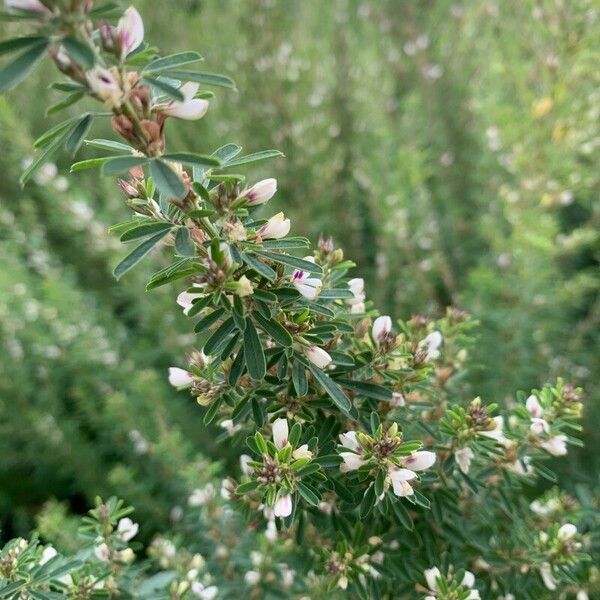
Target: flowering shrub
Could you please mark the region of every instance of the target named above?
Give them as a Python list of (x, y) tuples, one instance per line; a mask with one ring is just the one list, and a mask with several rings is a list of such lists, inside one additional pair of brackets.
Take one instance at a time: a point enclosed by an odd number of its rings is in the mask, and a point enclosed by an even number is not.
[[(117, 176), (133, 218), (112, 228), (124, 243), (137, 244), (114, 269), (115, 278), (123, 277), (157, 246), (168, 246), (174, 261), (149, 279), (146, 290), (178, 282), (181, 289), (176, 301), (190, 320), (199, 339), (186, 364), (171, 367), (168, 378), (175, 388), (188, 391), (202, 408), (204, 424), (219, 423), (240, 455), (240, 470), (228, 473), (218, 493), (212, 480), (192, 493), (177, 536), (157, 538), (147, 551), (155, 566), (135, 561), (137, 526), (118, 500), (100, 501), (83, 523), (81, 550), (69, 559), (35, 539), (9, 541), (0, 558), (0, 592), (4, 597), (81, 598), (130, 594), (145, 597), (237, 597), (249, 587), (255, 597), (302, 594), (310, 598), (349, 594), (360, 598), (415, 597), (463, 600), (484, 597), (554, 598), (557, 593), (585, 598), (588, 588), (598, 585), (587, 534), (594, 522), (575, 501), (558, 501), (552, 518), (546, 500), (525, 501), (527, 486), (537, 478), (557, 479), (544, 462), (567, 453), (582, 412), (583, 391), (561, 380), (529, 395), (521, 393), (505, 415), (479, 398), (464, 402), (460, 381), (468, 360), (467, 348), (473, 323), (465, 312), (450, 307), (444, 318), (433, 322), (419, 315), (403, 322), (379, 313), (369, 302), (362, 278), (347, 278), (353, 265), (329, 239), (321, 239), (313, 251), (306, 238), (290, 236), (292, 225), (282, 212), (266, 218), (263, 212), (278, 188), (272, 177), (252, 184), (231, 169), (283, 155), (274, 149), (242, 155), (240, 146), (228, 143), (206, 155), (167, 148), (168, 119), (192, 121), (206, 116), (212, 94), (199, 85), (234, 87), (229, 77), (193, 70), (201, 56), (191, 51), (164, 56), (144, 42), (144, 22), (132, 6), (121, 15), (112, 5), (94, 6), (93, 1), (7, 0), (8, 17), (33, 25), (34, 34), (1, 42), (0, 51), (19, 54), (0, 71), (0, 91), (16, 85), (46, 53), (65, 78), (53, 86), (67, 96), (50, 111), (54, 112), (88, 98), (100, 102), (102, 110), (72, 117), (51, 128), (35, 142), (40, 154), (27, 166), (20, 180), (25, 184), (59, 149), (74, 154), (83, 143), (112, 154), (73, 163), (72, 172), (99, 167), (104, 175)], [(108, 119), (119, 140), (86, 139), (95, 120)], [(252, 525), (248, 532), (230, 540), (241, 518)], [(189, 517), (200, 507), (202, 521)]]

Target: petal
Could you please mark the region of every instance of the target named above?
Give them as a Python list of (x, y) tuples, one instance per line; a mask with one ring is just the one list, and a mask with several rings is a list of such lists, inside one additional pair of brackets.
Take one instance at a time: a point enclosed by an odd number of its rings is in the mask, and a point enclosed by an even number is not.
[(577, 530), (576, 526), (570, 523), (567, 523), (560, 527), (557, 534), (559, 539), (564, 541), (572, 538), (577, 534)]
[(292, 499), (290, 494), (282, 496), (277, 500), (274, 506), (274, 515), (277, 517), (286, 517), (290, 515), (292, 511)]
[(205, 115), (208, 109), (209, 105), (208, 101), (203, 99), (193, 99), (180, 103), (176, 103), (161, 111), (169, 116), (186, 120), (195, 120), (199, 119)]
[(465, 571), (465, 572), (461, 585), (470, 588), (472, 588), (475, 582), (475, 577), (473, 573), (469, 571)]
[(351, 471), (358, 470), (365, 462), (360, 456), (354, 453), (350, 452), (342, 452), (338, 455), (343, 458), (344, 462), (340, 466), (340, 471), (345, 473)]
[(176, 367), (170, 367), (169, 372), (168, 379), (170, 384), (175, 387), (180, 388), (178, 387), (188, 386), (192, 384), (194, 380), (193, 375), (189, 372), (183, 369)]
[(424, 571), (425, 580), (426, 578), (428, 588), (432, 591), (437, 591), (437, 579), (441, 577), (441, 573), (437, 567), (433, 567)]
[(409, 457), (404, 461), (404, 465), (410, 469), (414, 471), (418, 471), (425, 470), (431, 467), (436, 461), (436, 455), (434, 452), (426, 451), (418, 451)]
[(349, 431), (339, 435), (339, 440), (341, 445), (346, 448), (357, 451), (361, 450), (360, 449), (360, 445), (357, 440), (355, 431)]
[(279, 448), (283, 448), (288, 443), (289, 429), (287, 419), (279, 418), (274, 421), (272, 426), (273, 440), (275, 444)]
[(530, 395), (526, 401), (526, 407), (527, 409), (533, 417), (542, 417), (543, 411), (538, 399), (535, 395)]

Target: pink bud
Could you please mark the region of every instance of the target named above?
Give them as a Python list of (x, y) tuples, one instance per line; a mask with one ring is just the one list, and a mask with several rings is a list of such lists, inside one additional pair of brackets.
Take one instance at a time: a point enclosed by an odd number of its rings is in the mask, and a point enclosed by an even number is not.
[(142, 19), (139, 13), (134, 7), (130, 6), (126, 11), (117, 24), (117, 38), (119, 41), (121, 49), (121, 56), (124, 58), (139, 46), (143, 42), (144, 34), (144, 27)]
[(43, 4), (40, 0), (5, 0), (5, 5), (7, 9), (12, 10), (10, 9), (37, 13), (46, 16), (50, 16), (52, 13), (48, 7)]
[(285, 218), (283, 211), (271, 217), (258, 231), (257, 234), (264, 239), (277, 239), (285, 237), (289, 233), (291, 225), (290, 220)]
[(264, 204), (273, 197), (277, 190), (277, 182), (275, 178), (270, 178), (258, 182), (250, 188), (242, 193), (242, 197), (246, 198), (249, 204), (255, 206)]

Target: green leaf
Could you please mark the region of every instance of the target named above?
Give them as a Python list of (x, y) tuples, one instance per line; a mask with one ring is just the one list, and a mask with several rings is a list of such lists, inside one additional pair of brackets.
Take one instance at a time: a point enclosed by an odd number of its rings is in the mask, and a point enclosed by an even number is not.
[(91, 140), (85, 140), (85, 145), (102, 149), (106, 150), (110, 150), (120, 152), (129, 153), (133, 153), (134, 148), (126, 144), (106, 139), (95, 139)]
[(133, 168), (147, 164), (149, 159), (144, 156), (140, 157), (136, 156), (118, 156), (107, 159), (102, 168), (102, 173), (105, 175), (116, 175), (126, 173)]
[(186, 227), (180, 227), (177, 231), (175, 238), (175, 248), (178, 255), (185, 257), (192, 257), (196, 256), (196, 249), (195, 245), (191, 241), (189, 229)]
[(93, 168), (103, 166), (111, 158), (105, 157), (101, 158), (97, 158), (84, 160), (73, 163), (70, 168), (70, 172), (72, 173)]
[(211, 167), (218, 166), (221, 164), (218, 158), (189, 152), (177, 152), (175, 153), (170, 153), (163, 155), (163, 159), (193, 166)]
[(182, 71), (168, 71), (167, 76), (184, 81), (191, 81), (207, 85), (214, 86), (223, 87), (236, 90), (235, 82), (230, 78), (224, 75), (204, 72)]
[(242, 257), (243, 261), (254, 271), (269, 281), (274, 281), (277, 279), (277, 275), (275, 271), (254, 256), (244, 253), (243, 252)]
[(360, 518), (363, 519), (370, 513), (375, 504), (376, 498), (375, 487), (374, 485), (370, 485), (363, 497), (363, 499), (361, 502), (359, 510)]
[(246, 155), (229, 161), (226, 166), (236, 166), (246, 164), (277, 157), (284, 157), (283, 153), (277, 150), (272, 149), (258, 152)]
[(23, 186), (37, 170), (44, 163), (59, 150), (65, 136), (65, 134), (54, 138), (52, 142), (45, 146), (44, 150), (38, 154), (38, 155), (24, 171), (21, 175), (19, 181)]
[[(196, 265), (193, 264), (189, 258), (184, 258), (153, 274), (146, 286), (147, 291), (161, 286), (172, 281), (185, 277), (197, 271)], [(187, 316), (193, 316), (190, 314), (192, 310), (190, 309)], [(194, 304), (192, 308), (196, 305)]]
[[(159, 73), (165, 71), (174, 69), (181, 66), (198, 62), (203, 60), (202, 56), (193, 51), (188, 51), (170, 55), (154, 60), (143, 69), (141, 73)], [(175, 77), (172, 74), (171, 77)]]
[(316, 381), (318, 382), (331, 398), (338, 408), (347, 415), (350, 416), (350, 412), (352, 408), (352, 404), (337, 383), (322, 371), (311, 363), (309, 363), (309, 367)]
[(176, 87), (168, 83), (163, 80), (154, 78), (145, 77), (141, 80), (147, 84), (154, 88), (160, 92), (177, 101), (181, 102), (185, 100), (183, 93)]
[(232, 363), (228, 379), (229, 386), (235, 386), (240, 377), (243, 372), (245, 365), (244, 349), (241, 347)]
[(21, 54), (13, 61), (0, 70), (0, 93), (7, 91), (16, 85), (27, 76), (30, 71), (42, 56), (48, 47), (49, 41), (43, 37), (40, 41), (29, 47), (30, 48)]
[(413, 521), (403, 502), (399, 499), (395, 499), (391, 502), (392, 508), (400, 524), (408, 530), (412, 531), (414, 527)]
[(253, 480), (241, 484), (237, 486), (236, 491), (235, 490), (236, 495), (243, 495), (249, 492), (254, 490), (258, 487), (259, 483)]
[(92, 124), (93, 119), (92, 115), (88, 114), (83, 116), (75, 126), (73, 130), (67, 139), (64, 147), (66, 152), (74, 155), (80, 147)]
[(71, 36), (67, 36), (62, 41), (62, 45), (72, 59), (86, 70), (91, 69), (95, 62), (95, 55), (93, 49), (87, 44)]
[(309, 241), (305, 238), (300, 238), (296, 238), (274, 239), (264, 240), (262, 243), (262, 247), (268, 250), (276, 250), (299, 249), (306, 249), (309, 245)]
[(57, 103), (50, 106), (46, 111), (47, 116), (54, 114), (76, 103), (84, 97), (84, 91), (78, 91), (71, 94), (62, 100)]
[(340, 289), (330, 289), (321, 291), (319, 295), (319, 299), (346, 299), (353, 298), (354, 294), (348, 289), (342, 288)]
[(27, 37), (13, 38), (0, 42), (0, 55), (1, 55), (17, 51), (48, 41), (47, 38), (40, 36), (29, 36)]
[(150, 162), (150, 173), (158, 189), (164, 194), (171, 197), (180, 198), (184, 196), (186, 192), (186, 187), (178, 174), (166, 163), (159, 159), (155, 159)]
[(201, 319), (197, 322), (194, 328), (194, 333), (199, 333), (204, 330), (210, 328), (214, 323), (218, 321), (225, 312), (225, 308), (218, 308), (207, 315)]
[(265, 251), (256, 251), (257, 254), (276, 262), (298, 269), (317, 274), (322, 274), (322, 270), (321, 266), (299, 258), (285, 254), (282, 254)]
[(273, 319), (264, 318), (259, 312), (254, 311), (253, 316), (256, 321), (265, 332), (277, 343), (285, 347), (291, 347), (293, 342), (293, 338), (289, 331), (283, 327), (280, 323)]
[(231, 160), (241, 152), (241, 146), (231, 143), (222, 146), (212, 153), (212, 156), (218, 159), (223, 164), (227, 163)]
[(203, 424), (208, 425), (213, 421), (222, 402), (222, 395), (221, 397), (216, 398), (209, 407), (203, 418)]
[(367, 397), (379, 400), (387, 401), (392, 398), (392, 391), (382, 386), (376, 384), (360, 382), (344, 379), (336, 379), (340, 384), (346, 388), (354, 390), (360, 394)]
[(59, 123), (40, 136), (34, 143), (34, 148), (40, 148), (45, 146), (51, 142), (56, 137), (62, 134), (63, 138), (65, 138), (74, 126), (75, 122), (81, 117), (75, 116)]
[(300, 397), (305, 396), (308, 391), (308, 383), (306, 375), (306, 368), (304, 364), (299, 361), (294, 361), (292, 369), (292, 379), (294, 387), (298, 396)]
[(310, 504), (314, 506), (318, 506), (321, 500), (320, 496), (318, 494), (312, 487), (305, 483), (300, 480), (297, 484), (300, 495)]
[(168, 232), (170, 230), (167, 229), (152, 236), (137, 247), (120, 262), (115, 268), (113, 272), (114, 277), (118, 280), (127, 272), (141, 261), (153, 248)]
[(127, 242), (144, 238), (159, 232), (166, 232), (173, 228), (173, 223), (155, 222), (144, 223), (127, 230), (121, 235), (120, 240), (122, 242)]
[(244, 332), (244, 352), (248, 373), (252, 379), (260, 381), (264, 378), (266, 371), (266, 364), (264, 352), (256, 329), (250, 317), (246, 317), (246, 328)]
[(204, 345), (203, 350), (206, 355), (211, 355), (216, 353), (215, 351), (226, 337), (230, 335), (235, 328), (233, 317), (229, 317), (217, 328)]

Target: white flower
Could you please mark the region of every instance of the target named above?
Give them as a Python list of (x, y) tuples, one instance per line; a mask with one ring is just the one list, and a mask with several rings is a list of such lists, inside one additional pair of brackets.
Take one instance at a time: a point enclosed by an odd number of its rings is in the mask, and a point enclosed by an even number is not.
[(541, 406), (537, 397), (532, 394), (527, 398), (526, 403), (526, 407), (532, 416), (532, 417), (539, 418), (543, 416), (543, 410)]
[(37, 13), (41, 15), (48, 16), (52, 14), (49, 8), (44, 5), (40, 0), (5, 0), (5, 5), (7, 9), (20, 10), (29, 12), (33, 12)]
[(98, 66), (86, 72), (86, 77), (89, 87), (96, 96), (102, 100), (109, 106), (113, 108), (120, 105), (122, 94), (122, 90), (120, 84), (111, 70)]
[(549, 433), (550, 427), (548, 423), (545, 419), (536, 417), (532, 417), (531, 420), (530, 430), (533, 434), (537, 436), (541, 435), (545, 433)]
[(352, 452), (340, 452), (339, 454), (342, 458), (344, 462), (340, 466), (340, 471), (343, 473), (356, 470), (360, 468), (365, 462), (361, 456)]
[(287, 495), (280, 496), (275, 503), (273, 512), (275, 517), (286, 517), (290, 515), (292, 511), (292, 498), (290, 494), (285, 494)]
[(138, 11), (131, 5), (124, 13), (117, 25), (116, 32), (120, 43), (121, 51), (121, 56), (124, 58), (139, 46), (143, 42), (144, 34), (144, 27), (142, 19)]
[[(365, 307), (364, 306), (365, 297), (364, 288), (364, 280), (361, 278), (354, 278), (348, 281), (348, 286), (354, 297), (346, 300), (347, 304), (351, 305), (351, 312), (364, 312)], [(359, 308), (355, 310), (356, 306)]]
[(169, 374), (168, 378), (169, 382), (172, 386), (177, 388), (188, 387), (193, 383), (194, 379), (193, 374), (183, 369), (176, 367), (169, 367)]
[(103, 543), (94, 547), (94, 553), (99, 560), (104, 562), (108, 562), (110, 554), (109, 548), (106, 543)]
[(261, 226), (257, 232), (258, 236), (263, 239), (277, 239), (285, 237), (289, 232), (291, 227), (291, 223), (289, 219), (285, 219), (284, 212), (279, 212), (268, 220), (265, 224)]
[(241, 197), (245, 198), (250, 205), (255, 206), (261, 205), (265, 203), (273, 197), (277, 190), (277, 180), (273, 178), (269, 178), (258, 182), (248, 189), (241, 193)]
[(493, 424), (493, 428), (489, 430), (483, 431), (478, 431), (478, 434), (495, 440), (501, 444), (505, 439), (503, 431), (504, 421), (503, 416), (497, 416), (492, 418)]
[(130, 518), (126, 517), (119, 520), (117, 527), (117, 531), (121, 540), (127, 542), (131, 540), (138, 533), (139, 525), (131, 520)]
[(552, 573), (552, 569), (549, 563), (543, 563), (540, 567), (540, 574), (542, 578), (543, 582), (545, 586), (548, 590), (552, 591), (556, 590), (557, 584), (556, 580)]
[(292, 457), (297, 460), (303, 458), (308, 458), (312, 460), (313, 454), (308, 448), (308, 444), (303, 444), (293, 451)]
[(247, 476), (251, 474), (253, 469), (252, 468), (248, 463), (253, 460), (250, 456), (246, 454), (242, 454), (239, 459), (240, 463), (240, 468), (243, 474)]
[(249, 571), (244, 574), (244, 579), (247, 584), (253, 586), (258, 584), (261, 578), (261, 576), (259, 572), (252, 570)]
[(471, 448), (465, 447), (466, 448), (461, 448), (455, 451), (454, 456), (459, 468), (464, 474), (468, 474), (470, 469), (470, 465), (475, 455)]
[(332, 358), (326, 351), (319, 347), (314, 345), (304, 349), (304, 353), (307, 358), (316, 366), (321, 369), (325, 368), (332, 362)]
[(406, 400), (403, 394), (398, 392), (393, 392), (392, 394), (392, 398), (390, 401), (391, 406), (396, 407), (402, 407), (406, 406)]
[(199, 83), (188, 82), (182, 85), (179, 89), (185, 99), (181, 101), (172, 100), (165, 103), (156, 105), (153, 109), (167, 116), (173, 117), (186, 120), (196, 120), (202, 118), (207, 112), (209, 105), (207, 100), (194, 98), (199, 88)]
[[(303, 296), (309, 300), (314, 300), (319, 294), (322, 287), (322, 283), (321, 279), (310, 276), (310, 272), (301, 270), (295, 270), (291, 277), (292, 284), (301, 294)], [(303, 259), (314, 264), (315, 258), (311, 256), (308, 256)]]
[(288, 444), (289, 428), (287, 420), (283, 418), (279, 418), (274, 421), (272, 425), (272, 429), (273, 441), (276, 447), (280, 449), (285, 447)]
[(397, 469), (390, 470), (389, 476), (392, 483), (394, 494), (400, 497), (412, 495), (414, 491), (409, 481), (415, 479), (418, 475), (413, 471), (408, 469), (401, 468)]
[(567, 436), (563, 434), (559, 434), (552, 437), (547, 440), (540, 443), (540, 447), (547, 451), (550, 454), (554, 456), (563, 456), (567, 454)]
[(409, 457), (404, 460), (403, 464), (407, 467), (414, 471), (420, 471), (425, 470), (431, 467), (436, 461), (436, 456), (434, 452), (428, 451), (416, 451)]
[(357, 439), (355, 431), (349, 431), (339, 435), (339, 440), (341, 445), (346, 448), (359, 452), (361, 451), (361, 447)]
[(561, 541), (565, 541), (570, 539), (574, 537), (577, 533), (577, 529), (575, 525), (568, 523), (563, 525), (562, 525), (558, 531), (557, 536)]
[(586, 590), (580, 590), (577, 592), (576, 599), (577, 600), (589, 600), (589, 596)]
[(425, 570), (424, 574), (429, 590), (433, 592), (437, 591), (437, 579), (442, 575), (437, 567), (433, 567)]
[(277, 540), (278, 533), (276, 525), (274, 519), (270, 519), (269, 521), (268, 519), (267, 526), (265, 532), (265, 536), (268, 540), (273, 541)]
[(213, 485), (210, 483), (203, 488), (199, 488), (195, 489), (189, 497), (188, 502), (189, 506), (196, 507), (205, 505), (208, 502), (215, 496), (215, 490)]
[(49, 561), (57, 555), (57, 552), (55, 548), (51, 546), (48, 546), (43, 550), (42, 555), (39, 562), (41, 566), (42, 565), (43, 565)]
[(201, 583), (197, 581), (191, 582), (191, 590), (193, 594), (194, 594), (203, 600), (214, 600), (217, 596), (218, 592), (218, 588), (216, 586), (212, 586), (206, 587)]
[(442, 344), (443, 339), (442, 334), (438, 331), (434, 331), (423, 339), (419, 344), (420, 348), (426, 351), (426, 360), (433, 360), (437, 359), (440, 355), (439, 349)]
[(204, 297), (204, 294), (198, 293), (190, 293), (185, 291), (180, 293), (177, 297), (177, 304), (183, 307), (183, 311), (186, 316), (192, 307), (195, 299)]
[(372, 328), (372, 336), (375, 343), (377, 347), (388, 338), (391, 332), (392, 326), (392, 319), (388, 316), (379, 316), (375, 321)]
[(250, 280), (245, 276), (247, 275), (243, 275), (237, 280), (238, 286), (236, 290), (235, 289), (235, 294), (241, 297), (245, 297), (253, 294), (254, 289)]
[(220, 424), (220, 428), (221, 427), (226, 430), (229, 436), (233, 436), (240, 428), (241, 430), (241, 426), (239, 423), (235, 424), (232, 419), (225, 419), (227, 420), (223, 420)]

